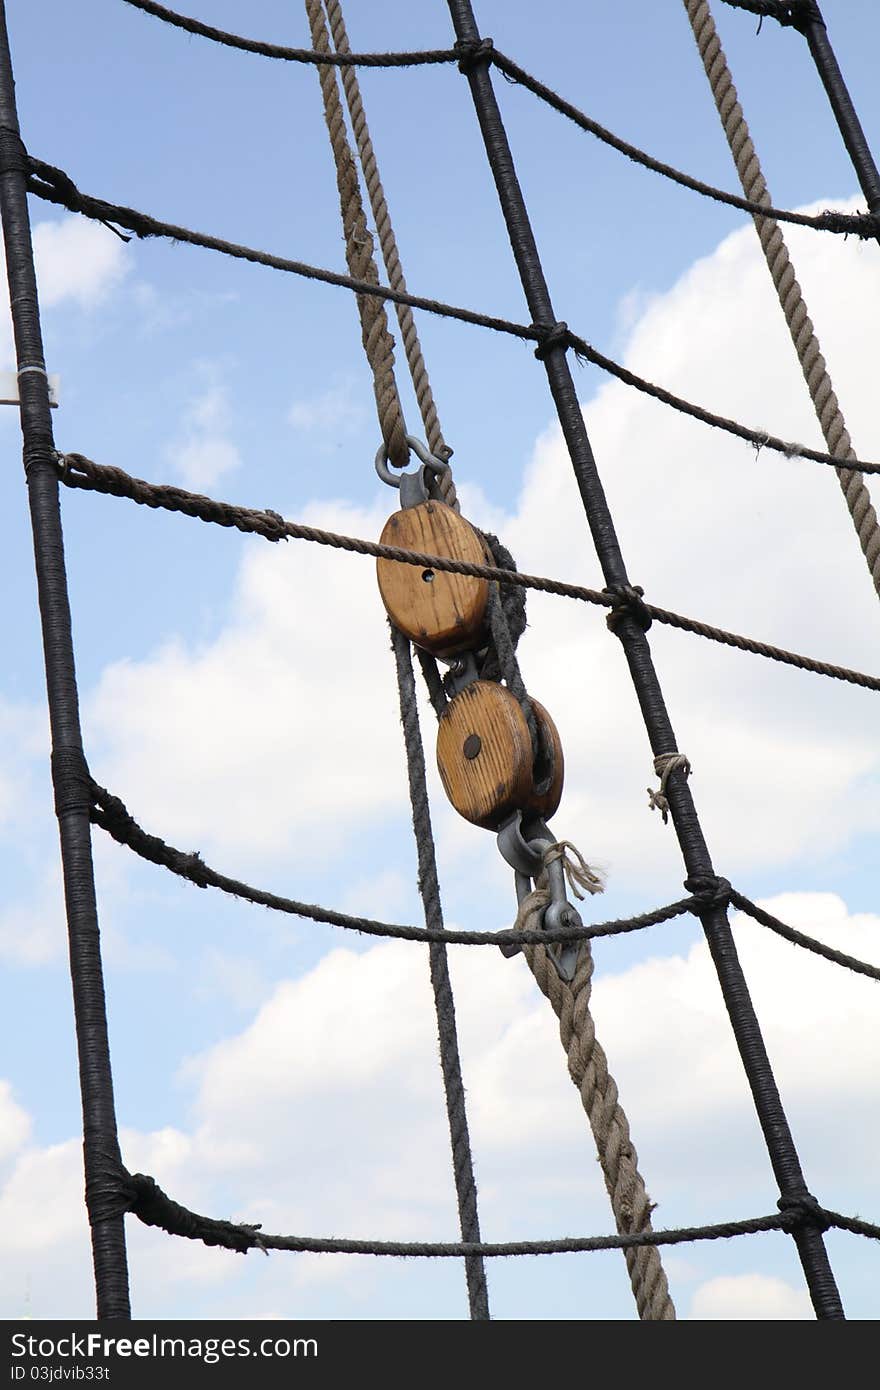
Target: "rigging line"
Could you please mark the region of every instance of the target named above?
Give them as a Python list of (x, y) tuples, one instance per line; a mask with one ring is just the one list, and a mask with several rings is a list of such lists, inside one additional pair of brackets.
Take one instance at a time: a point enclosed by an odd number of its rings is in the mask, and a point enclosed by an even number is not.
[[(362, 555), (518, 586), (612, 609), (616, 600), (611, 593), (499, 567), (480, 565), (391, 546), (286, 520), (275, 512), (241, 508), (171, 486), (155, 485), (133, 477), (116, 467), (99, 465), (79, 454), (57, 455), (61, 462), (61, 480), (70, 488), (126, 498), (154, 509), (160, 508), (277, 542), (289, 537)], [(880, 690), (880, 678), (783, 649), (642, 601), (645, 614), (657, 622), (782, 664), (872, 690)]]
[[(428, 952), (455, 1187), (462, 1240), (476, 1242), (480, 1239), (478, 1205), (460, 1059), (454, 1001), (445, 944), (432, 941)], [(394, 655), (418, 868), (417, 881), (427, 927), (437, 930), (444, 926), (409, 643), (392, 625), (391, 644)], [(336, 73), (331, 67), (320, 67), (318, 71), (327, 128), (335, 167), (349, 272), (378, 283), (379, 277), (363, 207), (355, 160), (348, 141)], [(360, 296), (357, 301), (361, 322), (363, 347), (374, 378), (377, 412), (388, 461), (401, 468), (408, 462), (409, 450), (394, 369), (393, 340), (389, 331), (385, 302)], [(481, 1257), (467, 1257), (464, 1267), (471, 1320), (488, 1320), (490, 1316), (485, 1270)], [(330, 41), (321, 0), (304, 0), (314, 49), (329, 52)]]
[[(352, 66), (341, 70), (341, 79), (370, 204), (389, 283), (393, 289), (405, 292), (407, 288), (390, 214), (365, 113), (357, 71)], [(417, 329), (411, 307), (398, 301), (395, 305), (406, 357), (430, 452), (445, 462), (452, 454), (444, 440)], [(323, 0), (334, 46), (338, 53), (350, 53), (350, 45), (339, 0)], [(438, 480), (443, 501), (458, 511), (458, 504), (451, 472), (447, 471)]]
[[(590, 443), (563, 342), (548, 336), (541, 357), (606, 583), (621, 599), (614, 630), (623, 647), (654, 757), (679, 751), (648, 643), (644, 615), (636, 603)], [(808, 1194), (800, 1159), (787, 1120), (728, 921), (725, 901), (709, 898), (701, 918), (782, 1202), (802, 1201)], [(470, 0), (447, 0), (462, 58), (460, 66), (469, 86), (486, 153), (530, 315), (535, 323), (555, 324), (555, 314), (484, 52)], [(666, 788), (673, 822), (688, 873), (687, 888), (717, 883), (689, 784), (681, 773), (673, 773)], [(800, 1226), (793, 1234), (817, 1317), (842, 1320), (844, 1314), (819, 1225)]]
[(757, 905), (735, 889), (731, 889), (730, 902), (758, 923), (768, 928), (793, 944), (803, 948), (841, 966), (876, 980), (880, 980), (880, 967), (867, 963), (835, 949), (789, 926)]
[[(348, 269), (353, 278), (380, 284), (372, 237), (368, 229), (355, 160), (348, 141), (336, 72), (325, 66), (318, 69), (326, 125), (333, 156)], [(381, 298), (358, 295), (356, 301), (364, 350), (372, 375), (377, 414), (388, 460), (396, 468), (404, 469), (409, 459), (406, 428), (395, 376), (394, 341), (389, 330), (386, 306)], [(330, 41), (319, 0), (305, 0), (314, 49), (319, 52), (330, 51)]]
[[(798, 1212), (780, 1212), (757, 1218), (697, 1227), (601, 1236), (502, 1242), (408, 1242), (265, 1235), (259, 1225), (236, 1223), (204, 1217), (176, 1203), (165, 1194), (152, 1177), (142, 1174), (129, 1174), (123, 1169), (117, 1176), (118, 1206), (133, 1212), (144, 1224), (161, 1228), (168, 1233), (246, 1254), (250, 1250), (348, 1254), (392, 1257), (451, 1258), (516, 1257), (611, 1250), (633, 1251), (641, 1248), (731, 1238), (777, 1230), (789, 1231), (804, 1217)], [(822, 1211), (829, 1224), (838, 1225), (836, 1214)], [(838, 1218), (844, 1229), (851, 1229), (850, 1218)], [(873, 1235), (875, 1231), (866, 1223), (858, 1223), (869, 1228), (860, 1234)]]
[(841, 213), (831, 209), (818, 214), (805, 214), (773, 207), (763, 208), (757, 203), (704, 182), (654, 157), (610, 131), (522, 68), (503, 53), (493, 49), (491, 61), (508, 80), (525, 88), (577, 126), (641, 166), (709, 199), (752, 214), (772, 215), (776, 220), (837, 234), (854, 235), (866, 239), (878, 235), (877, 210), (872, 208), (872, 215)]
[[(343, 49), (327, 53), (290, 47), (248, 39), (174, 12), (150, 0), (123, 0), (128, 4), (173, 26), (223, 45), (275, 59), (318, 65), (333, 65), (345, 70), (358, 67), (387, 68), (451, 64), (461, 56), (456, 49), (415, 51), (410, 53), (352, 53)], [(708, 198), (751, 213), (761, 210), (747, 200), (699, 180), (654, 157), (606, 129), (500, 51), (493, 48), (490, 59), (510, 81), (522, 86), (584, 130), (640, 165)], [(815, 216), (776, 208), (768, 210), (775, 219), (834, 233), (870, 237), (877, 235), (877, 217), (860, 214), (844, 214), (829, 210)]]
[[(64, 172), (30, 156), (27, 161), (38, 176), (27, 181), (31, 194), (100, 222), (114, 221), (134, 232), (139, 238), (159, 237), (181, 242), (326, 284), (421, 309), (426, 312), (538, 344), (539, 348), (556, 326), (522, 324), (378, 284), (238, 244), (160, 220), (136, 210), (82, 194)], [(848, 461), (744, 425), (711, 412), (643, 378), (598, 351), (590, 343), (565, 329), (565, 345), (594, 365), (629, 386), (686, 415), (747, 442), (759, 451), (765, 448), (790, 458), (799, 457), (843, 470), (879, 473), (880, 464), (859, 459)]]
[(51, 762), (60, 839), (82, 1108), (86, 1203), (89, 1216), (98, 1318), (130, 1318), (130, 1309), (125, 1236), (121, 1215), (104, 1216), (101, 1206), (104, 1194), (101, 1155), (120, 1158), (112, 1079), (89, 822), (89, 796), (80, 722), (57, 473), (26, 188), (26, 168), (22, 153), (4, 0), (0, 0), (0, 203), (16, 353), (24, 466), (27, 480), (45, 664), (52, 748)]
[[(755, 228), (829, 453), (852, 464), (857, 459), (781, 229), (771, 217), (755, 217)], [(743, 189), (755, 202), (770, 204), (770, 196), (707, 0), (682, 0)], [(880, 527), (869, 492), (858, 472), (850, 468), (844, 472), (838, 469), (838, 480), (876, 591), (880, 597)]]
[[(435, 1002), (441, 1069), (443, 1078), (462, 1240), (471, 1243), (480, 1242), (478, 1203), (466, 1108), (453, 994), (445, 944), (432, 942), (429, 947), (430, 974)], [(389, 621), (398, 684), (400, 717), (404, 738), (413, 827), (417, 852), (419, 894), (422, 898), (426, 926), (436, 931), (443, 928), (443, 916), (426, 779), (426, 773), (409, 640)], [(490, 1320), (486, 1275), (481, 1254), (464, 1258), (471, 1320)]]
[[(625, 934), (659, 925), (688, 913), (699, 914), (701, 904), (693, 895), (649, 912), (577, 928), (543, 928), (538, 931), (512, 929), (493, 932), (420, 928), (408, 925), (387, 923), (355, 916), (313, 904), (308, 904), (247, 885), (211, 869), (197, 852), (184, 853), (144, 830), (134, 819), (122, 801), (92, 781), (95, 804), (90, 812), (92, 821), (118, 842), (143, 858), (202, 888), (211, 887), (259, 906), (373, 936), (424, 942), (436, 941), (460, 945), (544, 945), (559, 942), (588, 941)], [(880, 980), (880, 968), (836, 950), (786, 925), (731, 887), (729, 900), (746, 914), (794, 944), (853, 971)]]
[(494, 932), (423, 928), (402, 924), (393, 924), (355, 916), (317, 905), (305, 903), (245, 884), (220, 873), (208, 866), (197, 852), (182, 852), (146, 831), (136, 822), (120, 799), (92, 782), (95, 804), (91, 811), (91, 819), (117, 842), (147, 861), (164, 868), (200, 888), (211, 887), (258, 906), (373, 936), (422, 942), (437, 942), (450, 944), (502, 946), (576, 941), (615, 936), (658, 925), (696, 910), (696, 899), (690, 897), (637, 916), (576, 928), (558, 928), (529, 932), (511, 929)]
[(313, 65), (343, 67), (356, 65), (375, 68), (388, 68), (443, 64), (455, 61), (457, 56), (454, 50), (425, 50), (412, 52), (345, 54), (323, 53), (250, 39), (220, 29), (193, 18), (180, 14), (150, 0), (123, 0), (127, 4), (172, 26), (222, 45), (274, 59)]

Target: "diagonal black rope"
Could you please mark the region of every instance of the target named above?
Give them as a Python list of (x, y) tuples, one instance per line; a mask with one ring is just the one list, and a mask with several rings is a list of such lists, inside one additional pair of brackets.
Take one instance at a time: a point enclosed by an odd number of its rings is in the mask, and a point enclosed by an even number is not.
[[(526, 88), (546, 104), (634, 162), (708, 198), (753, 214), (771, 215), (779, 220), (830, 232), (870, 237), (877, 234), (877, 222), (874, 216), (843, 214), (830, 210), (818, 215), (808, 215), (780, 209), (767, 209), (695, 178), (652, 156), (608, 130), (525, 70), (508, 56), (493, 48), (489, 59), (508, 80)], [(221, 45), (270, 58), (304, 64), (390, 68), (449, 64), (461, 56), (455, 49), (355, 54), (301, 49), (246, 38), (173, 11), (150, 0), (123, 0), (130, 5), (190, 34), (207, 38)], [(774, 13), (758, 9), (754, 13)], [(784, 10), (794, 6), (775, 6)]]
[(86, 1199), (90, 1223), (98, 1318), (128, 1319), (130, 1312), (125, 1236), (121, 1215), (103, 1216), (100, 1206), (103, 1189), (101, 1155), (119, 1156), (90, 834), (88, 774), (83, 754), (57, 474), (26, 191), (26, 168), (22, 154), (4, 2), (0, 0), (0, 204), (17, 361), (24, 463), (29, 496), (46, 675), (52, 747), (52, 772), (60, 836), (82, 1108)]
[[(430, 971), (436, 1009), (441, 1065), (446, 1101), (461, 1232), (464, 1242), (480, 1242), (478, 1207), (460, 1061), (454, 1003), (445, 944), (434, 942), (429, 947)], [(397, 676), (418, 867), (418, 885), (424, 908), (426, 926), (436, 932), (444, 926), (426, 781), (425, 766), (409, 641), (389, 622)], [(464, 1258), (471, 1319), (486, 1320), (490, 1317), (485, 1270), (481, 1256), (472, 1254)]]
[(539, 352), (550, 338), (629, 386), (690, 417), (746, 441), (759, 451), (765, 448), (790, 458), (799, 457), (841, 469), (853, 469), (867, 473), (880, 473), (880, 463), (836, 458), (832, 455), (744, 425), (684, 399), (622, 366), (561, 324), (540, 322), (525, 325), (371, 282), (242, 245), (159, 220), (147, 214), (81, 193), (65, 172), (28, 155), (28, 189), (33, 195), (107, 225), (115, 222), (142, 238), (166, 238), (322, 283), (406, 305), (434, 314), (538, 344)]
[(118, 1212), (130, 1211), (146, 1225), (157, 1227), (170, 1234), (243, 1253), (253, 1250), (310, 1253), (336, 1253), (404, 1258), (516, 1257), (615, 1250), (725, 1239), (774, 1231), (790, 1232), (818, 1219), (826, 1229), (832, 1227), (880, 1240), (880, 1227), (829, 1210), (814, 1202), (803, 1202), (766, 1216), (700, 1226), (615, 1235), (500, 1242), (464, 1242), (388, 1241), (269, 1235), (260, 1226), (205, 1217), (172, 1200), (149, 1175), (128, 1173), (119, 1163), (114, 1172), (114, 1209)]
[[(243, 508), (171, 486), (151, 484), (109, 465), (100, 465), (79, 454), (58, 455), (62, 481), (71, 488), (122, 497), (152, 508), (161, 508), (277, 542), (287, 538), (303, 540), (367, 556), (481, 578), (614, 609), (619, 601), (612, 593), (505, 568), (482, 565), (389, 546), (286, 520), (274, 511)], [(646, 618), (754, 655), (871, 690), (880, 690), (880, 678), (792, 652), (641, 601), (639, 605)], [(434, 683), (433, 696), (438, 715), (442, 712), (438, 688)]]
[[(701, 919), (783, 1204), (802, 1203), (811, 1200), (736, 949), (726, 910), (729, 893), (721, 893), (687, 780), (681, 772), (671, 774), (667, 786), (668, 802), (688, 876), (684, 885), (697, 894), (707, 893)], [(551, 331), (540, 352), (607, 588), (621, 600), (614, 613), (614, 631), (623, 648), (654, 756), (677, 752), (677, 744), (646, 636), (650, 618), (628, 575), (593, 453), (567, 358), (565, 334)], [(448, 0), (449, 9), (487, 156), (530, 315), (535, 324), (558, 324), (488, 67), (485, 44), (480, 35), (470, 0)], [(792, 1231), (817, 1317), (842, 1320), (844, 1315), (818, 1219)]]
[(699, 908), (692, 896), (643, 914), (578, 928), (559, 928), (536, 931), (470, 931), (427, 928), (388, 923), (344, 913), (318, 905), (306, 903), (255, 887), (217, 872), (206, 864), (198, 852), (183, 852), (144, 830), (134, 819), (122, 801), (91, 780), (90, 791), (94, 800), (90, 819), (117, 842), (147, 861), (164, 868), (200, 888), (212, 887), (253, 904), (292, 915), (374, 936), (414, 941), (469, 945), (515, 946), (592, 939), (628, 933), (663, 923)]
[(731, 903), (756, 921), (790, 942), (832, 962), (873, 979), (880, 980), (880, 968), (839, 951), (791, 927), (763, 909), (735, 889), (731, 889), (730, 896)]
[(408, 67), (449, 63), (457, 59), (453, 50), (425, 50), (410, 52), (363, 53), (359, 54), (337, 53), (319, 53), (309, 49), (295, 48), (248, 38), (222, 30), (191, 17), (180, 14), (150, 0), (124, 0), (125, 3), (172, 26), (196, 36), (204, 37), (224, 46), (273, 59), (304, 64), (382, 68)]
[(867, 238), (877, 236), (878, 222), (876, 215), (854, 214), (841, 213), (829, 208), (818, 215), (762, 206), (742, 196), (723, 190), (698, 179), (654, 157), (610, 131), (502, 53), (492, 50), (492, 62), (509, 81), (522, 86), (577, 126), (637, 164), (711, 200), (739, 209), (753, 215), (769, 216), (781, 221), (818, 230)]

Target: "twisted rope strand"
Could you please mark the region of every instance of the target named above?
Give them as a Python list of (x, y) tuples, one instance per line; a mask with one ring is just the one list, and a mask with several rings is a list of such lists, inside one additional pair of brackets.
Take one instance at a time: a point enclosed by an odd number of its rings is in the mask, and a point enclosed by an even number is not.
[[(551, 1004), (559, 1020), (561, 1042), (567, 1054), (569, 1074), (579, 1092), (595, 1141), (618, 1232), (625, 1236), (650, 1233), (652, 1204), (648, 1197), (625, 1114), (601, 1044), (597, 1041), (590, 1005), (593, 958), (588, 941), (580, 948), (573, 981), (563, 982), (545, 946), (524, 946), (524, 953), (538, 985)], [(639, 1316), (643, 1320), (675, 1320), (675, 1310), (658, 1251), (652, 1244), (626, 1247), (625, 1257)], [(540, 922), (550, 897), (548, 889), (540, 885), (522, 901), (516, 926), (533, 928)]]
[[(768, 215), (755, 215), (755, 226), (830, 456), (853, 464), (856, 458), (847, 429), (778, 221)], [(767, 208), (772, 203), (707, 0), (683, 0), (731, 152), (744, 190), (750, 200)], [(837, 469), (838, 479), (875, 588), (880, 596), (880, 526), (866, 486), (858, 471)]]
[[(318, 70), (326, 122), (335, 164), (345, 243), (346, 260), (352, 277), (379, 286), (379, 277), (373, 251), (373, 240), (367, 226), (355, 163), (347, 138), (336, 73), (332, 67), (322, 65)], [(394, 375), (394, 351), (386, 311), (381, 299), (358, 294), (357, 299), (364, 350), (373, 375), (374, 393), (381, 432), (389, 460), (395, 467), (404, 468), (409, 458), (403, 413)], [(323, 53), (331, 50), (320, 0), (305, 0), (314, 49)]]
[[(342, 69), (342, 82), (365, 183), (388, 280), (394, 290), (405, 293), (407, 288), (388, 206), (365, 113), (356, 69), (352, 65)], [(412, 309), (408, 304), (397, 301), (395, 306), (406, 357), (430, 452), (445, 462), (452, 452), (445, 443)], [(351, 50), (339, 0), (325, 0), (326, 13), (336, 53), (350, 55)], [(456, 511), (460, 509), (450, 471), (439, 478), (442, 500)]]

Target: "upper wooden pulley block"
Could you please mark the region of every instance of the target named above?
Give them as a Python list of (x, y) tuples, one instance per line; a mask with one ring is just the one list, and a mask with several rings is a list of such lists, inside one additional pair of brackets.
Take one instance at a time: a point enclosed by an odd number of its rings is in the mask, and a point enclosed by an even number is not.
[[(382, 600), (392, 621), (413, 643), (439, 657), (449, 657), (481, 645), (489, 593), (488, 580), (386, 560), (377, 559), (377, 577)], [(394, 513), (387, 521), (380, 538), (382, 544), (477, 564), (493, 564), (479, 533), (464, 518), (443, 503), (432, 500)]]

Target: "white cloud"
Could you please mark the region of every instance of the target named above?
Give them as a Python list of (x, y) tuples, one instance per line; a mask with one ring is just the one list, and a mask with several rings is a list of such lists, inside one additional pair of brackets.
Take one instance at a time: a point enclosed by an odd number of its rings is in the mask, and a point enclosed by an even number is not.
[(19, 1149), (29, 1136), (31, 1125), (30, 1117), (14, 1098), (9, 1082), (0, 1079), (0, 1159), (4, 1159)]
[(794, 1288), (780, 1279), (758, 1274), (745, 1274), (715, 1278), (707, 1282), (694, 1292), (689, 1315), (694, 1320), (799, 1320), (812, 1319), (814, 1315), (808, 1294), (802, 1289)]
[(73, 300), (86, 309), (101, 303), (121, 281), (129, 270), (129, 254), (124, 243), (105, 227), (72, 214), (63, 220), (38, 223), (34, 228), (33, 239), (41, 306), (50, 308), (66, 300)]
[[(176, 441), (167, 448), (166, 453), (169, 462), (189, 488), (198, 490), (208, 488), (241, 465), (241, 454), (228, 435), (231, 423), (231, 414), (226, 391), (214, 381), (207, 388), (192, 399), (185, 413), (182, 432)], [(205, 368), (209, 377), (214, 375), (213, 369)]]
[(313, 434), (319, 433), (323, 436), (325, 445), (329, 448), (340, 435), (350, 435), (363, 423), (365, 414), (363, 406), (357, 400), (353, 381), (345, 380), (335, 384), (316, 396), (295, 401), (288, 410), (288, 421), (296, 430)]
[[(152, 1173), (165, 1190), (194, 1209), (262, 1223), (270, 1231), (410, 1238), (455, 1238), (456, 1220), (426, 952), (405, 943), (383, 943), (362, 953), (337, 948), (299, 979), (281, 980), (245, 1027), (189, 1061), (183, 1079), (193, 1092), (192, 1127), (122, 1136), (128, 1167)], [(593, 1000), (597, 1027), (629, 1118), (660, 1226), (761, 1214), (774, 1208), (774, 1186), (704, 944), (685, 953), (597, 975)], [(521, 960), (507, 961), (478, 947), (451, 955), (484, 1232), (491, 1238), (605, 1231), (612, 1223), (580, 1100), (568, 1078), (555, 1018)], [(875, 984), (796, 951), (755, 926), (736, 925), (737, 939), (811, 1186), (836, 1209), (869, 1211), (874, 1192), (880, 1046), (876, 1034)], [(346, 1260), (242, 1261), (184, 1243), (176, 1247), (174, 1279), (192, 1298), (209, 1285), (215, 1310), (242, 1317), (251, 1297), (270, 1301), (292, 1281), (312, 1299), (317, 1316), (338, 1316), (362, 1300), (366, 1316), (383, 1316), (397, 1275), (388, 1265)], [(43, 1150), (24, 1148), (0, 1200), (0, 1235), (18, 1273), (27, 1267), (50, 1271), (83, 1237), (79, 1146), (72, 1142)], [(678, 1281), (701, 1277), (690, 1314), (695, 1317), (804, 1316), (801, 1296), (765, 1268), (743, 1277), (713, 1271), (713, 1246), (678, 1251)], [(878, 958), (878, 918), (850, 914), (834, 895), (791, 893), (765, 905), (833, 944)], [(168, 1239), (131, 1223), (132, 1263), (140, 1315), (168, 1307)], [(623, 1262), (610, 1260), (598, 1278), (590, 1265), (583, 1276), (607, 1316), (632, 1316)], [(70, 1313), (70, 1294), (57, 1286), (53, 1311)], [(10, 1147), (26, 1143), (26, 1128), (17, 1112)], [(859, 1144), (841, 1146), (858, 1111)], [(13, 1299), (17, 1286), (9, 1275), (0, 1286)]]

